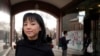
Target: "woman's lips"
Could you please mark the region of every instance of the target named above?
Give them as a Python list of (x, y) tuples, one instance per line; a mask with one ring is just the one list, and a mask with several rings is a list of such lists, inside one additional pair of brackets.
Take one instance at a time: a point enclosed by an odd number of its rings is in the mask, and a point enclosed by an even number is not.
[(32, 33), (32, 31), (25, 31), (28, 33)]

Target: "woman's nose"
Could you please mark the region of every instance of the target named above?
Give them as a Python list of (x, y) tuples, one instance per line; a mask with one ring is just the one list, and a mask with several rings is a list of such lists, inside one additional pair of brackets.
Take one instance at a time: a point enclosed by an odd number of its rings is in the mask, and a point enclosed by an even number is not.
[(31, 27), (29, 23), (27, 26), (27, 29), (30, 29)]

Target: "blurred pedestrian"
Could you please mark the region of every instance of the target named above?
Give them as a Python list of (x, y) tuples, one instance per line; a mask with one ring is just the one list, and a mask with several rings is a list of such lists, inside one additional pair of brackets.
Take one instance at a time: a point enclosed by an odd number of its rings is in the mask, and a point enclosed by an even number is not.
[(67, 32), (68, 31), (64, 31), (63, 34), (65, 35), (61, 37), (60, 40), (61, 44), (60, 42), (62, 49), (62, 56), (67, 56), (67, 47), (68, 49), (67, 44), (68, 44), (70, 40), (66, 40)]

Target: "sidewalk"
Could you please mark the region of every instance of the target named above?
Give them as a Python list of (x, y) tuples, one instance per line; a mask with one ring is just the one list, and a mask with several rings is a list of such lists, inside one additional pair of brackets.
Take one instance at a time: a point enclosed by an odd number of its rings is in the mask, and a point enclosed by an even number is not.
[[(57, 56), (62, 56), (62, 51), (58, 49), (53, 49), (54, 55)], [(71, 54), (67, 54), (67, 56), (73, 56)]]
[[(9, 51), (9, 46), (6, 47), (4, 42), (2, 41), (4, 40), (0, 40), (0, 56), (6, 56), (4, 55), (8, 52), (6, 51)], [(5, 47), (4, 48), (4, 46), (5, 46)]]
[(11, 49), (8, 54), (7, 56), (15, 56), (15, 49)]
[[(77, 50), (69, 48), (68, 47), (67, 53), (68, 55), (66, 56), (81, 56), (83, 54), (82, 51)], [(53, 50), (55, 54), (55, 56), (63, 56), (62, 55), (62, 51), (60, 46), (59, 49), (56, 47), (54, 47)], [(58, 55), (58, 54), (59, 54), (60, 55)]]
[(0, 53), (3, 52), (3, 45), (5, 44), (2, 39), (1, 41), (0, 39)]

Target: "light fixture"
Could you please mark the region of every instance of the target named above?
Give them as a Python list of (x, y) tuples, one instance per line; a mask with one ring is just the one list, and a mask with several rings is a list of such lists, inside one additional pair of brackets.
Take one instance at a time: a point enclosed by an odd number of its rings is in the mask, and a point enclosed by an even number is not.
[(94, 8), (89, 8), (91, 10)]
[(78, 9), (80, 8), (75, 8)]
[(99, 7), (100, 7), (100, 4), (96, 5)]

